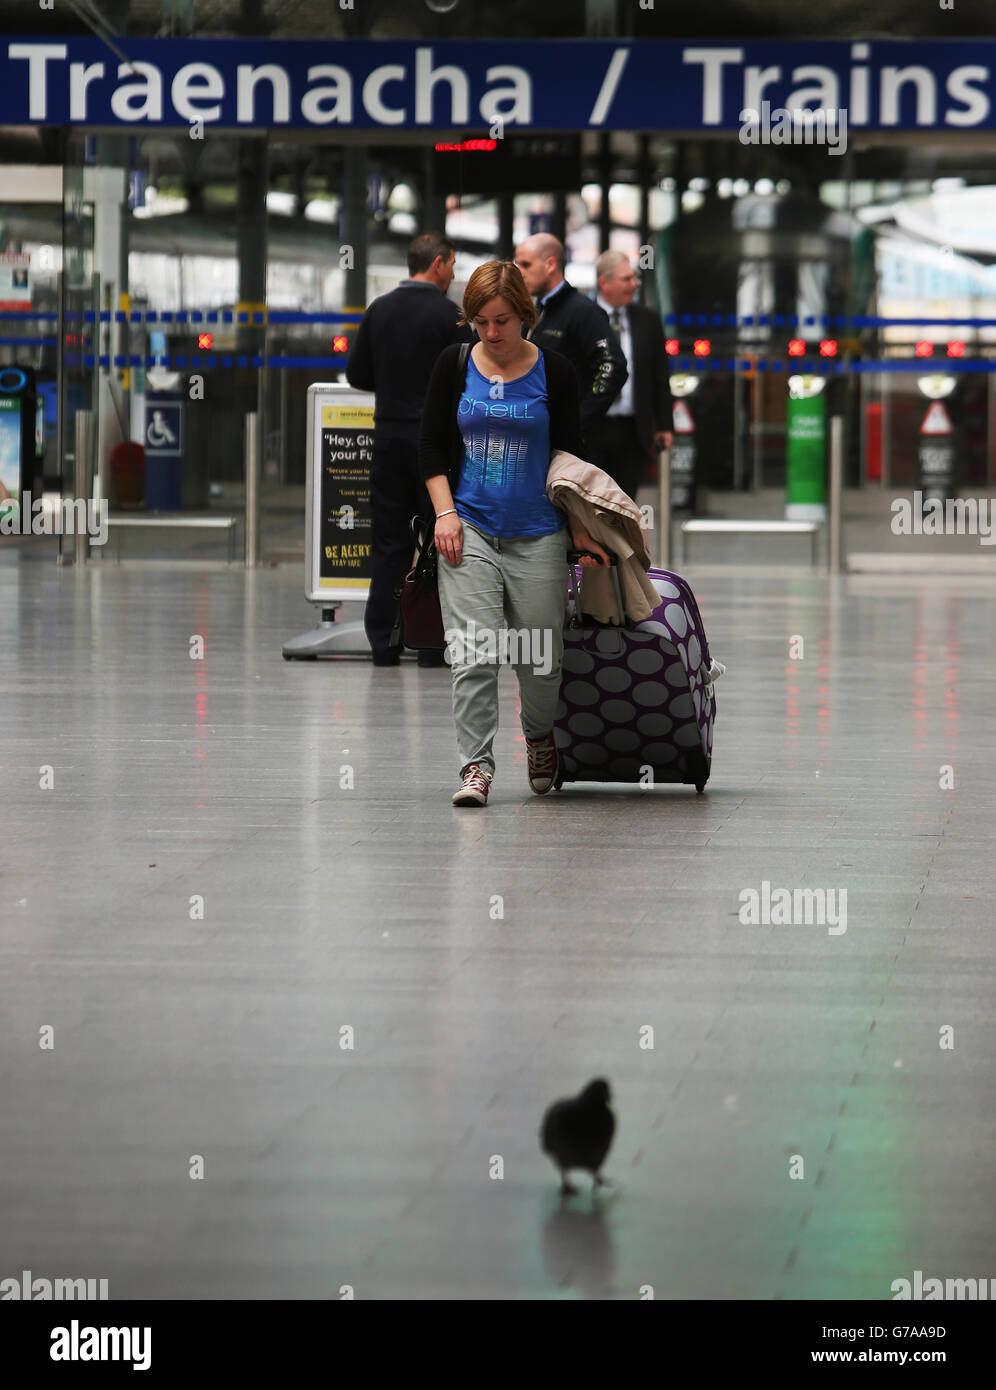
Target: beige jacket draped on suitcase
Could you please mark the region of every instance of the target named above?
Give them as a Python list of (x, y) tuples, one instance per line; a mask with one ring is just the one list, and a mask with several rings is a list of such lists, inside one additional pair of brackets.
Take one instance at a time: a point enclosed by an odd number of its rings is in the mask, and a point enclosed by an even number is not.
[(547, 496), (553, 505), (560, 508), (585, 528), (593, 539), (619, 558), (619, 578), (626, 614), (619, 614), (611, 574), (606, 567), (584, 569), (583, 576), (583, 610), (599, 622), (639, 622), (649, 619), (660, 602), (660, 596), (647, 575), (651, 562), (648, 532), (637, 504), (624, 493), (607, 473), (563, 450), (553, 453), (547, 479)]

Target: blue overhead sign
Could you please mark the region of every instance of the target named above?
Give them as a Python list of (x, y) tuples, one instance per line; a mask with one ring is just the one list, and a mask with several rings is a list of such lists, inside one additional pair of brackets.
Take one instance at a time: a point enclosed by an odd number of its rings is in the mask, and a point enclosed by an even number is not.
[(97, 38), (68, 36), (28, 37), (0, 38), (0, 124), (80, 125), (133, 128), (198, 127), (338, 130), (485, 129), (500, 119), (508, 131), (546, 130), (733, 131), (742, 125), (741, 111), (768, 109), (845, 110), (851, 130), (962, 130), (995, 128), (996, 41), (684, 41), (546, 40), (425, 42), (115, 39), (127, 63)]

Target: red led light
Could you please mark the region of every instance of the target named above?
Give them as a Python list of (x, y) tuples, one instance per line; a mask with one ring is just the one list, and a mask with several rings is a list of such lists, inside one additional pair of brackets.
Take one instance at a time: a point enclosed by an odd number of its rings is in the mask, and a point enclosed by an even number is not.
[(695, 340), (693, 347), (694, 354), (701, 357), (709, 356), (711, 351), (711, 344), (710, 340), (703, 339), (701, 340)]
[(436, 143), (434, 147), (436, 152), (472, 152), (493, 151), (497, 146), (496, 139), (478, 138), (453, 143), (443, 142)]
[(788, 346), (788, 355), (794, 357), (803, 356), (805, 352), (805, 344), (803, 340), (794, 339), (789, 341)]
[(963, 357), (965, 353), (965, 342), (956, 340), (948, 343), (947, 348), (947, 355), (950, 357)]
[(676, 339), (667, 339), (665, 343), (665, 347), (667, 355), (677, 355), (679, 352), (679, 341)]
[(931, 357), (933, 354), (933, 343), (925, 340), (918, 340), (915, 345), (915, 353), (917, 357)]
[(828, 339), (820, 341), (820, 355), (826, 357), (833, 357), (837, 355), (838, 347), (837, 340)]
[(205, 350), (210, 350), (213, 345), (213, 335), (210, 333), (198, 333), (197, 343), (198, 349)]
[(348, 350), (348, 341), (346, 335), (338, 335), (333, 338), (333, 353), (346, 353)]

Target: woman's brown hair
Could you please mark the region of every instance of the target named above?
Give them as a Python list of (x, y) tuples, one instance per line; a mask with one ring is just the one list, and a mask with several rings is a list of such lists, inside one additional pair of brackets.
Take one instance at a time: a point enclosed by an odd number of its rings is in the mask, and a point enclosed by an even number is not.
[(471, 322), (485, 304), (498, 295), (508, 302), (513, 312), (530, 327), (536, 324), (538, 317), (533, 301), (527, 290), (521, 273), (516, 265), (509, 261), (491, 261), (480, 266), (472, 273), (466, 287), (462, 303), (463, 313), (459, 321), (461, 325)]

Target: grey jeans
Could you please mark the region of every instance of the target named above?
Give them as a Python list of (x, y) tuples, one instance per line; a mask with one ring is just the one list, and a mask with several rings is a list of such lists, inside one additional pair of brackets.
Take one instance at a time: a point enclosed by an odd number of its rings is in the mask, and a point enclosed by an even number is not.
[(498, 728), (498, 682), (501, 664), (513, 665), (520, 687), (522, 730), (528, 739), (538, 739), (551, 731), (560, 689), (567, 580), (567, 550), (571, 540), (566, 528), (547, 536), (506, 539), (489, 537), (464, 520), (462, 559), (458, 567), (439, 555), (438, 584), (444, 626), (451, 659), (454, 716), (461, 770), (474, 761), (494, 770), (493, 742)]

